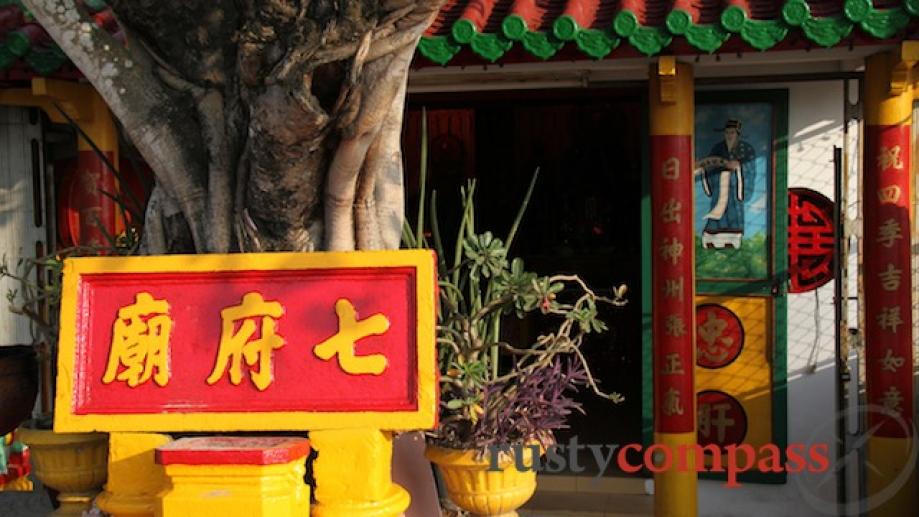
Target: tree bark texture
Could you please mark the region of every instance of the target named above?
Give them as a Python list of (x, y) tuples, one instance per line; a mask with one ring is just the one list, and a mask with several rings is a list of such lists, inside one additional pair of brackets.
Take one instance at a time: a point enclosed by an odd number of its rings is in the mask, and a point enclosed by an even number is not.
[(209, 0), (201, 3), (176, 0), (109, 0), (127, 40), (123, 45), (93, 23), (76, 0), (23, 0), (24, 4), (100, 93), (156, 175), (156, 186), (148, 204), (143, 240), (144, 253), (382, 249), (399, 247), (403, 214), (402, 167), (400, 140), (408, 68), (419, 38), (435, 16), (444, 0)]

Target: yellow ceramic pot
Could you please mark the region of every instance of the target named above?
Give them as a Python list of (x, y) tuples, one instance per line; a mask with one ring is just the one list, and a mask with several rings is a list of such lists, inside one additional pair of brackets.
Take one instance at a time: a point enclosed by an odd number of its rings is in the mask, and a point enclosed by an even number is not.
[[(489, 458), (476, 459), (476, 451), (441, 448), (429, 445), (425, 453), (429, 460), (436, 464), (441, 474), (450, 499), (461, 508), (478, 516), (507, 517), (517, 516), (516, 510), (531, 498), (536, 488), (536, 471), (532, 470), (519, 471), (515, 466), (513, 455), (503, 459), (498, 463), (499, 471), (489, 471)], [(524, 446), (524, 465), (531, 466), (533, 461), (533, 448)]]
[(61, 503), (60, 508), (52, 515), (59, 516), (81, 515), (83, 511), (91, 509), (93, 498), (98, 494), (107, 478), (108, 435), (103, 433), (56, 433), (50, 430), (23, 428), (17, 431), (17, 437), (30, 447), (32, 464), (36, 477), (46, 485), (60, 492), (57, 499)]

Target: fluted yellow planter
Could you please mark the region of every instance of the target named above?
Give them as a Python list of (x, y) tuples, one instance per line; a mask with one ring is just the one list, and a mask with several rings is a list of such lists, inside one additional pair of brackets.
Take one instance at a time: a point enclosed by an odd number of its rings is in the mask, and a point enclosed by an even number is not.
[(56, 433), (50, 430), (24, 428), (18, 430), (17, 437), (30, 447), (34, 474), (46, 485), (59, 491), (58, 500), (61, 504), (59, 509), (54, 512), (54, 516), (79, 516), (84, 511), (91, 509), (93, 499), (100, 491), (106, 480), (108, 448), (108, 435), (103, 433)]
[[(478, 516), (501, 517), (511, 517), (518, 516), (516, 510), (528, 501), (536, 490), (536, 472), (532, 470), (518, 471), (512, 455), (499, 463), (500, 471), (489, 471), (489, 457), (477, 461), (475, 451), (442, 448), (428, 445), (425, 456), (439, 468), (450, 499), (461, 508)], [(524, 447), (524, 465), (529, 466), (533, 463), (532, 448)]]

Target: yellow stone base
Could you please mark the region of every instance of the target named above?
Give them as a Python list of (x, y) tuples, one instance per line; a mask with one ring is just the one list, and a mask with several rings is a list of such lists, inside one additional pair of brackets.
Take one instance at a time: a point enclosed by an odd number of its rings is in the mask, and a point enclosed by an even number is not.
[(23, 491), (28, 492), (34, 490), (33, 483), (28, 478), (24, 476), (10, 481), (4, 484), (0, 484), (0, 491)]
[(172, 437), (163, 434), (147, 433), (112, 433), (109, 438), (108, 481), (102, 494), (95, 500), (100, 509), (114, 517), (153, 517), (156, 504), (156, 496), (167, 486), (163, 467), (155, 463), (155, 449), (170, 442)]
[[(698, 516), (697, 483), (698, 476), (696, 470), (690, 469), (686, 472), (680, 472), (676, 467), (662, 472), (654, 474), (654, 516), (663, 517), (681, 516), (690, 517)], [(654, 443), (666, 445), (673, 451), (677, 451), (681, 445), (690, 446), (696, 443), (697, 438), (696, 433), (654, 433)], [(693, 459), (688, 462), (688, 467), (694, 467), (697, 460)]]
[(916, 450), (912, 449), (918, 445), (906, 438), (890, 438), (871, 436), (868, 442), (868, 466), (865, 470), (867, 475), (869, 517), (897, 517), (919, 515), (919, 488), (917, 484), (915, 469)]
[(408, 492), (398, 485), (392, 483), (389, 495), (383, 499), (374, 501), (358, 501), (338, 500), (330, 504), (315, 505), (312, 515), (316, 517), (358, 516), (363, 517), (392, 517), (400, 515), (410, 506), (410, 496)]
[(166, 465), (165, 470), (170, 486), (158, 496), (155, 517), (215, 516), (226, 517), (304, 517), (310, 515), (310, 490), (303, 480), (305, 469), (304, 459), (300, 458), (287, 464), (265, 465)]
[[(489, 471), (490, 462), (489, 458), (477, 459), (474, 451), (455, 450), (429, 446), (425, 454), (440, 470), (450, 499), (458, 506), (477, 515), (495, 517), (512, 517), (517, 515), (516, 510), (528, 501), (533, 495), (536, 489), (536, 472), (532, 470), (518, 471), (512, 457), (500, 464), (501, 471)], [(524, 465), (532, 465), (533, 455), (531, 447), (525, 447), (523, 461)]]

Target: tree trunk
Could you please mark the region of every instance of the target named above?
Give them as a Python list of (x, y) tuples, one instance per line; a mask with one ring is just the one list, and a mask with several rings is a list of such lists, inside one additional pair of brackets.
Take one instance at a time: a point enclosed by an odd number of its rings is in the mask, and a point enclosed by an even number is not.
[(128, 40), (125, 46), (97, 27), (74, 0), (23, 0), (25, 5), (100, 93), (156, 176), (156, 186), (147, 207), (142, 251), (149, 254), (187, 252), (348, 250), (398, 248), (402, 228), (403, 202), (400, 140), (407, 72), (418, 40), (444, 1), (406, 0), (212, 0), (204, 3), (173, 0), (113, 0), (109, 2)]

